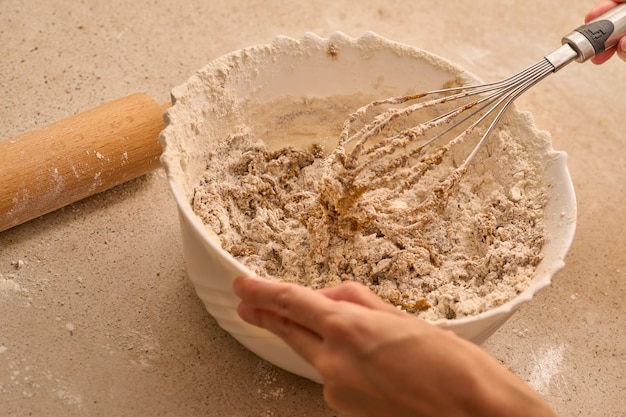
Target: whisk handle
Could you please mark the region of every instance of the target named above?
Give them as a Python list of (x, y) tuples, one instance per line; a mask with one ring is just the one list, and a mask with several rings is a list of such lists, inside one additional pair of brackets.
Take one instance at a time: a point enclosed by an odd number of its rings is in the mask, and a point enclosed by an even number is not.
[(616, 45), (620, 38), (626, 34), (626, 2), (615, 7), (604, 14), (586, 24), (579, 27), (562, 39), (562, 44), (568, 44), (578, 53), (577, 62), (583, 62)]

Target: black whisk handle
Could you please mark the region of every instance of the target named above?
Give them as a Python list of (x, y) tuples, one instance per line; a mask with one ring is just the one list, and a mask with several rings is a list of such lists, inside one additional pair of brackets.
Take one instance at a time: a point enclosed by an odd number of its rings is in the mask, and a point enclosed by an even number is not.
[(568, 44), (578, 53), (577, 62), (583, 62), (616, 45), (619, 40), (626, 35), (626, 3), (617, 6), (595, 19), (586, 24), (579, 27), (562, 39), (562, 44)]

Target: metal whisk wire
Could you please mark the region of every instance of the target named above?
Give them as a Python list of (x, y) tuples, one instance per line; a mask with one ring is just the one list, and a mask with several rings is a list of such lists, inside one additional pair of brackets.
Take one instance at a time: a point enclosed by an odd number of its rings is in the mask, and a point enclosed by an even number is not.
[[(626, 2), (616, 7), (594, 20), (576, 29), (561, 40), (563, 45), (535, 64), (504, 80), (485, 84), (456, 87), (374, 101), (353, 112), (344, 123), (337, 146), (325, 163), (329, 172), (340, 173), (325, 182), (328, 211), (354, 219), (354, 224), (365, 224), (376, 221), (376, 216), (368, 211), (367, 205), (360, 206), (363, 195), (383, 188), (386, 201), (394, 201), (422, 180), (427, 172), (441, 166), (445, 157), (451, 164), (444, 164), (447, 174), (435, 171), (428, 184), (435, 184), (431, 194), (405, 210), (408, 220), (412, 215), (444, 204), (506, 112), (517, 98), (540, 81), (573, 61), (582, 62), (616, 45), (620, 38), (626, 35)], [(460, 151), (448, 153), (452, 148), (463, 143), (471, 136), (473, 142), (460, 147)], [(439, 111), (440, 115), (432, 116), (434, 111)]]
[[(426, 93), (396, 97), (375, 101), (364, 106), (351, 115), (344, 125), (341, 142), (344, 146), (356, 140), (356, 144), (350, 155), (353, 159), (367, 155), (371, 155), (395, 142), (398, 149), (403, 138), (413, 141), (424, 136), (427, 131), (442, 124), (452, 124), (448, 128), (427, 140), (411, 152), (415, 154), (474, 117), (479, 117), (467, 129), (453, 139), (450, 144), (456, 144), (493, 113), (500, 109), (483, 135), (475, 149), (466, 160), (466, 165), (470, 162), (491, 133), (507, 108), (523, 93), (553, 72), (555, 68), (548, 60), (544, 59), (534, 65), (506, 79), (496, 82), (485, 84), (455, 87), (430, 91)], [(474, 101), (459, 106), (418, 125), (401, 131), (365, 148), (365, 144), (394, 120), (433, 106), (465, 99), (478, 96)], [(453, 94), (448, 95), (410, 105), (402, 109), (390, 109), (380, 115), (352, 135), (349, 134), (351, 125), (354, 121), (372, 107), (388, 104), (400, 104), (430, 96), (449, 94)], [(388, 148), (380, 153), (388, 153), (392, 150)], [(360, 164), (360, 171), (365, 167)], [(455, 120), (462, 115), (461, 119)], [(470, 113), (465, 113), (471, 109)]]
[[(364, 187), (371, 188), (384, 183), (401, 182), (406, 188), (418, 182), (425, 173), (438, 165), (450, 149), (461, 143), (474, 132), (477, 127), (493, 116), (488, 126), (464, 161), (454, 169), (434, 192), (433, 197), (424, 203), (427, 207), (441, 202), (457, 184), (508, 108), (520, 95), (553, 72), (556, 68), (549, 60), (544, 59), (506, 79), (492, 83), (448, 88), (417, 94), (374, 101), (358, 109), (345, 121), (338, 148), (341, 162), (345, 169), (345, 179), (358, 195)], [(442, 114), (385, 137), (383, 133), (393, 121), (432, 107), (457, 101), (461, 103)], [(369, 110), (377, 106), (403, 104), (417, 101), (402, 108), (392, 107), (379, 114), (370, 122), (353, 132), (352, 123), (366, 115)], [(424, 150), (447, 136), (452, 138), (428, 153)], [(428, 138), (427, 133), (438, 126), (445, 126), (444, 130)], [(355, 143), (353, 149), (347, 153), (345, 147), (351, 142)], [(465, 126), (461, 132), (452, 134), (460, 126)]]
[[(487, 103), (478, 110), (473, 112), (456, 124), (458, 124), (468, 120), (486, 108), (489, 107), (468, 129), (473, 129), (486, 119), (489, 115), (499, 110), (484, 133), (476, 146), (462, 164), (463, 168), (470, 164), (475, 157), (479, 150), (484, 144), (505, 112), (518, 97), (539, 82), (554, 72), (555, 68), (548, 60), (544, 59), (534, 65), (496, 84), (490, 91), (496, 91), (488, 97)], [(440, 135), (442, 135), (453, 129), (451, 128)], [(498, 84), (502, 85), (500, 88)]]

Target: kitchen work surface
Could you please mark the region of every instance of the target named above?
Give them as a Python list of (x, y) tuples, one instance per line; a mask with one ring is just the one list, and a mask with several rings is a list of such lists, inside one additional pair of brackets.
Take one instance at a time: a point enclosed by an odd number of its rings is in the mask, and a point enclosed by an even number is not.
[[(337, 416), (323, 401), (322, 386), (274, 367), (243, 348), (209, 317), (186, 276), (176, 209), (161, 168), (145, 176), (0, 233), (0, 416), (213, 416), (234, 417), (305, 416)], [(243, 47), (270, 42), (279, 34), (297, 38), (310, 31), (325, 37), (338, 30), (355, 37), (367, 31), (441, 55), (487, 81), (496, 81), (528, 66), (559, 46), (561, 37), (579, 25), (594, 1), (491, 0), (434, 2), (393, 0), (327, 1), (166, 1), (35, 1), (3, 0), (0, 10), (0, 139), (10, 138), (136, 92), (145, 92), (159, 103), (169, 102), (169, 91), (214, 58)], [(578, 201), (577, 232), (564, 267), (534, 300), (522, 308), (483, 345), (487, 351), (536, 389), (561, 416), (626, 417), (626, 210), (626, 63), (615, 59), (602, 66), (572, 63), (519, 98), (517, 108), (533, 112), (538, 128), (551, 132), (555, 149), (566, 151)]]

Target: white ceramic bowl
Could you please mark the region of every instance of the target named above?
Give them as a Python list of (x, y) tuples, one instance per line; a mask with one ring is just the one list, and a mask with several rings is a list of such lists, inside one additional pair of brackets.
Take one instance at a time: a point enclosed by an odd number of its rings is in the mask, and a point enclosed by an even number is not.
[[(369, 32), (355, 40), (338, 32), (325, 40), (310, 33), (298, 40), (279, 36), (272, 44), (251, 47), (236, 51), (215, 60), (200, 70), (188, 82), (172, 90), (174, 106), (166, 112), (166, 127), (160, 136), (164, 151), (161, 159), (178, 206), (188, 275), (208, 311), (226, 331), (257, 355), (282, 368), (321, 383), (320, 375), (278, 338), (266, 331), (246, 324), (236, 314), (237, 299), (231, 288), (234, 277), (252, 273), (220, 247), (218, 241), (194, 213), (191, 206), (193, 191), (206, 167), (207, 156), (216, 143), (229, 136), (234, 125), (239, 122), (237, 115), (251, 103), (257, 105), (282, 95), (323, 97), (337, 94), (370, 93), (381, 98), (413, 91), (426, 91), (441, 87), (445, 82), (455, 79), (477, 80), (472, 75), (443, 59), (421, 50), (389, 41)], [(552, 150), (547, 132), (537, 131), (529, 114), (516, 112), (514, 121), (527, 137), (534, 137), (546, 143), (542, 164), (545, 168), (545, 185), (550, 191), (545, 221), (548, 239), (543, 250), (543, 260), (538, 266), (530, 287), (510, 302), (478, 315), (454, 320), (440, 320), (434, 324), (449, 329), (472, 342), (481, 343), (500, 327), (521, 305), (529, 301), (538, 290), (548, 285), (553, 274), (565, 265), (563, 261), (574, 234), (576, 215), (575, 197), (566, 165), (566, 154)]]

